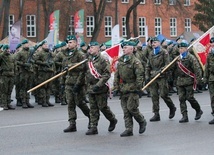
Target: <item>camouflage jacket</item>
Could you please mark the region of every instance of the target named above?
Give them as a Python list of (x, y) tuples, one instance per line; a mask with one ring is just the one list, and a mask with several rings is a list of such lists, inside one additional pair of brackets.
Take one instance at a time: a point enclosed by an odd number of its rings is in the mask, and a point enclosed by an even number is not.
[(15, 76), (15, 65), (13, 57), (11, 54), (5, 51), (3, 51), (0, 55), (0, 75), (5, 76)]
[[(108, 60), (106, 59), (99, 53), (96, 57), (89, 55), (88, 60), (88, 61), (93, 63), (93, 65), (96, 70), (101, 76), (99, 79), (96, 79), (91, 73), (89, 67), (89, 65), (87, 65), (86, 79), (87, 89), (88, 93), (94, 94), (107, 93), (109, 89), (108, 88), (106, 85), (107, 82), (111, 76), (110, 69), (110, 64)], [(98, 86), (99, 87), (99, 91), (93, 92), (93, 88), (94, 86)]]
[(66, 51), (64, 50), (60, 50), (56, 55), (54, 58), (54, 62), (56, 67), (56, 72), (58, 72), (58, 73), (62, 71), (64, 69), (62, 67), (63, 61), (66, 57)]
[(214, 81), (214, 54), (213, 53), (209, 53), (207, 57), (207, 62), (206, 62), (204, 74), (204, 78), (206, 82), (210, 81)]
[[(67, 72), (66, 77), (65, 84), (68, 85), (84, 85), (85, 81), (85, 76), (86, 64), (84, 63), (75, 68), (70, 71)], [(66, 57), (63, 60), (62, 66), (63, 68), (67, 67), (69, 68), (82, 61), (85, 59), (84, 53), (83, 53), (79, 50), (76, 49), (72, 50), (66, 49), (65, 52)]]
[[(194, 56), (192, 54), (188, 53), (186, 57), (186, 58), (181, 59), (181, 58), (178, 59), (182, 64), (184, 66), (190, 71), (195, 74), (196, 78), (198, 82), (201, 80), (202, 76), (202, 74), (199, 63), (198, 62)], [(176, 85), (179, 86), (183, 86), (192, 85), (194, 82), (194, 78), (191, 77), (182, 71), (178, 66), (177, 64), (176, 69), (177, 69), (176, 73), (177, 81)]]
[[(160, 73), (163, 68), (164, 68), (170, 63), (168, 51), (162, 48), (161, 48), (159, 53), (156, 55), (151, 51), (150, 50), (149, 58), (146, 65), (145, 75), (146, 79), (150, 79), (155, 77), (158, 73)], [(164, 77), (166, 76), (166, 72), (165, 72), (158, 78)]]
[(130, 55), (128, 60), (124, 62), (124, 56), (120, 57), (118, 61), (117, 69), (114, 76), (114, 89), (119, 91), (124, 94), (134, 92), (136, 93), (138, 91), (142, 88), (142, 84), (144, 80), (144, 68), (139, 59), (137, 59), (133, 54), (131, 55)]

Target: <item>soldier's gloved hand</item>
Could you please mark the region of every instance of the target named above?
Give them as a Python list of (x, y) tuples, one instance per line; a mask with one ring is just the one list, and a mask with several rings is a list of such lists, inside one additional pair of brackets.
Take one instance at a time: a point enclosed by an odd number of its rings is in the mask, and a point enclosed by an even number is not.
[(63, 69), (63, 71), (66, 71), (67, 72), (69, 68), (67, 67), (69, 66), (65, 66)]
[(75, 93), (79, 93), (80, 91), (80, 87), (81, 89), (80, 85), (76, 84), (75, 84), (73, 88), (73, 92)]
[(95, 85), (92, 87), (93, 92), (95, 92), (99, 91), (99, 86)]

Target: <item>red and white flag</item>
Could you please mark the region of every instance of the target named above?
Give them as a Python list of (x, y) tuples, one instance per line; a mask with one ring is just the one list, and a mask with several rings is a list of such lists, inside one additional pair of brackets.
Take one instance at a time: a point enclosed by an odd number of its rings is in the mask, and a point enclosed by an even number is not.
[(205, 33), (200, 37), (192, 44), (194, 52), (195, 52), (196, 56), (197, 56), (200, 63), (203, 69), (204, 69), (204, 66), (206, 63), (207, 56), (210, 50), (210, 38), (214, 36), (214, 26), (212, 27)]

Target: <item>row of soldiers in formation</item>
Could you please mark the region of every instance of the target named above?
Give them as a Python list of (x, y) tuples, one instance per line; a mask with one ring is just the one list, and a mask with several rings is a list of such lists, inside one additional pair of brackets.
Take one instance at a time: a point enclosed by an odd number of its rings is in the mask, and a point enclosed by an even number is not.
[[(14, 82), (20, 90), (16, 92), (17, 105), (22, 105), (23, 108), (34, 108), (29, 102), (30, 97), (27, 92), (31, 87), (40, 83), (48, 79), (59, 72), (68, 70), (68, 68), (88, 58), (88, 62), (81, 65), (66, 73), (66, 75), (54, 81), (54, 90), (56, 100), (61, 100), (62, 104), (68, 104), (68, 116), (69, 126), (63, 132), (72, 132), (76, 131), (76, 114), (75, 107), (78, 106), (89, 119), (88, 130), (85, 135), (99, 134), (97, 128), (100, 110), (110, 122), (108, 131), (113, 131), (117, 123), (117, 120), (107, 104), (107, 99), (109, 94), (107, 81), (110, 77), (110, 64), (100, 53), (100, 46), (98, 42), (91, 42), (87, 47), (84, 43), (81, 46), (82, 51), (78, 50), (76, 37), (72, 35), (67, 37), (65, 41), (55, 47), (54, 52), (50, 52), (47, 42), (43, 41), (32, 49), (31, 51), (29, 47), (28, 40), (24, 40), (17, 48), (17, 52), (13, 55), (9, 54), (9, 45), (3, 45), (3, 50), (0, 55), (0, 66), (1, 72), (0, 76), (1, 88), (1, 104), (5, 110), (14, 109), (10, 104), (11, 100), (11, 94)], [(173, 75), (178, 92), (182, 117), (180, 123), (189, 122), (188, 118), (186, 100), (190, 102), (191, 106), (196, 110), (195, 120), (200, 119), (203, 112), (198, 102), (194, 97), (194, 87), (201, 82), (202, 76), (202, 70), (196, 58), (188, 50), (188, 43), (180, 38), (176, 40), (178, 44), (174, 48), (172, 42), (168, 43), (165, 41), (160, 42), (158, 38), (154, 37), (147, 40), (148, 44), (146, 48), (142, 50), (142, 46), (139, 40), (124, 41), (121, 44), (124, 54), (118, 60), (117, 69), (114, 77), (114, 92), (120, 92), (121, 98), (121, 104), (124, 114), (124, 118), (126, 130), (120, 136), (129, 136), (133, 135), (133, 117), (139, 124), (139, 134), (143, 133), (146, 128), (146, 121), (138, 109), (139, 103), (139, 93), (143, 85), (143, 81), (147, 82), (160, 73), (160, 75), (149, 87), (149, 91), (152, 99), (154, 116), (150, 120), (151, 122), (156, 121), (160, 121), (159, 106), (159, 96), (163, 99), (169, 108), (169, 118), (171, 119), (175, 116), (176, 108), (172, 100), (168, 95), (168, 77), (169, 73)], [(214, 114), (213, 79), (214, 81), (212, 60), (213, 56), (214, 38), (210, 39), (211, 49), (207, 59), (207, 63), (204, 74), (204, 82), (209, 84), (209, 88), (211, 100), (212, 115)], [(34, 92), (34, 95), (38, 103), (44, 107), (53, 106), (49, 101), (52, 87), (52, 83), (48, 83)], [(162, 69), (170, 63), (174, 58), (178, 58), (177, 63), (171, 66), (168, 72), (162, 73)], [(86, 90), (88, 95), (90, 108), (86, 104), (85, 100)], [(214, 124), (214, 119), (208, 123)]]

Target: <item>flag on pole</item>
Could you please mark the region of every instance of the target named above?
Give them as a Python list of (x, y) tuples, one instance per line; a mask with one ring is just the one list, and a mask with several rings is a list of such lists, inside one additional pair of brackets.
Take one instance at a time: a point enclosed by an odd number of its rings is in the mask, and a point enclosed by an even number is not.
[(115, 25), (112, 29), (111, 40), (112, 45), (110, 46), (113, 46), (117, 44), (119, 44), (121, 39), (120, 40), (120, 35), (119, 24)]
[(10, 52), (13, 53), (15, 52), (16, 48), (16, 47), (20, 42), (21, 25), (21, 21), (20, 20), (16, 22), (12, 25), (12, 26), (9, 31), (9, 40)]
[(210, 38), (214, 36), (214, 26), (213, 26), (193, 43), (193, 48), (194, 52), (198, 59), (203, 69), (204, 69), (204, 67), (206, 63), (207, 56), (209, 52), (210, 48)]
[(84, 29), (84, 9), (82, 9), (80, 10), (75, 13), (74, 20), (74, 28), (77, 39), (78, 48), (80, 46), (81, 42), (84, 42), (84, 35), (83, 37)]

